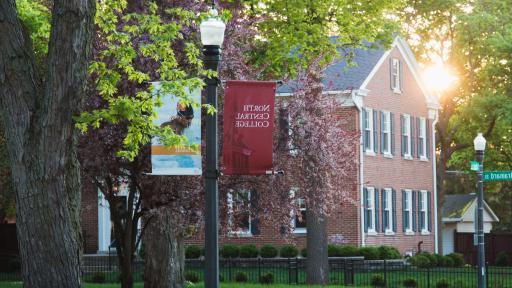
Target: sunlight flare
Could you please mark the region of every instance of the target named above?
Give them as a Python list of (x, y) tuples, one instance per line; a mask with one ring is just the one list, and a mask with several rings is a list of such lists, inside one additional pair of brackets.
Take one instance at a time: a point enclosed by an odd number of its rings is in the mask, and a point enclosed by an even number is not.
[(448, 67), (441, 64), (436, 64), (426, 68), (423, 74), (423, 76), (428, 86), (434, 91), (441, 92), (449, 89), (455, 87), (459, 79), (458, 78), (453, 70)]

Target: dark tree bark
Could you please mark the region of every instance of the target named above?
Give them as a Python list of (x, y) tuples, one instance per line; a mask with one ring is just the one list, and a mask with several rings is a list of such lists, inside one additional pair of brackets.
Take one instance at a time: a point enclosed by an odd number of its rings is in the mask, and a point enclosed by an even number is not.
[(308, 209), (306, 210), (307, 228), (307, 268), (306, 266), (307, 280), (307, 284), (328, 284), (328, 274), (329, 270), (327, 245), (328, 241), (327, 234), (327, 218), (324, 213), (317, 211), (318, 209)]
[(79, 112), (85, 95), (85, 87), (93, 27), (95, 0), (54, 0), (51, 32), (47, 65), (43, 79), (36, 74), (33, 52), (29, 38), (18, 18), (14, 0), (2, 0), (0, 4), (0, 100), (12, 171), (12, 175), (16, 197), (17, 229), (24, 283), (25, 287), (80, 287), (80, 257), (81, 249), (79, 216), (80, 200), (80, 174), (76, 154), (76, 134), (72, 116)]
[(184, 268), (185, 264), (184, 247), (184, 238), (181, 225), (176, 221), (176, 217), (173, 217), (172, 208), (162, 207), (152, 214), (144, 229), (143, 241), (146, 253), (145, 260), (144, 287), (149, 288), (180, 288), (184, 287)]

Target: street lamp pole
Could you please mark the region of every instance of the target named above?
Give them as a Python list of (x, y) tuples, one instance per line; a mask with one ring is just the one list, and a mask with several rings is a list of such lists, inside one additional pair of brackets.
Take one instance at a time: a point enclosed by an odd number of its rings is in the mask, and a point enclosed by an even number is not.
[(476, 159), (479, 163), (479, 169), (477, 173), (477, 186), (478, 190), (477, 199), (477, 229), (478, 261), (478, 288), (486, 288), (485, 254), (484, 232), (483, 211), (483, 200), (484, 196), (483, 185), (483, 164), (485, 147), (486, 141), (481, 132), (477, 136), (474, 140), (474, 144), (476, 156)]
[[(215, 288), (219, 287), (219, 275), (218, 220), (218, 180), (219, 176), (218, 145), (218, 120), (217, 113), (206, 115), (206, 160), (205, 183), (206, 192), (205, 199), (205, 271), (205, 288)], [(200, 28), (204, 59), (205, 68), (217, 72), (220, 60), (220, 50), (224, 37), (225, 24), (218, 17), (218, 12), (214, 9), (209, 11), (210, 17), (201, 23)], [(217, 77), (206, 78), (206, 91), (207, 103), (217, 110), (217, 90), (219, 81)]]

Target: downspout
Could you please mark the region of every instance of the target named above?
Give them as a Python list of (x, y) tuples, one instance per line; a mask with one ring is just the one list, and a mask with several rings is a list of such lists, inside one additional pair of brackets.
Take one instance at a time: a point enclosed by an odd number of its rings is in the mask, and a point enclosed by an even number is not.
[[(363, 220), (364, 214), (364, 208), (363, 189), (364, 177), (363, 173), (364, 169), (363, 145), (363, 136), (360, 132), (359, 163), (360, 163), (359, 168), (359, 181), (360, 203), (360, 218), (361, 240), (361, 246), (364, 247), (365, 245), (364, 218)], [(362, 116), (362, 104), (355, 100), (357, 91), (357, 90), (351, 92), (352, 100), (359, 113), (359, 129), (363, 126), (361, 114)]]
[(437, 185), (436, 162), (437, 164), (436, 153), (436, 147), (435, 128), (438, 121), (439, 115), (438, 117), (438, 112), (436, 109), (435, 113), (435, 117), (433, 122), (432, 123), (432, 150), (433, 172), (433, 178), (434, 200), (435, 205), (434, 214), (434, 219), (435, 217), (434, 226), (435, 240), (434, 244), (435, 248), (435, 253), (439, 253), (438, 241), (439, 237), (438, 216)]

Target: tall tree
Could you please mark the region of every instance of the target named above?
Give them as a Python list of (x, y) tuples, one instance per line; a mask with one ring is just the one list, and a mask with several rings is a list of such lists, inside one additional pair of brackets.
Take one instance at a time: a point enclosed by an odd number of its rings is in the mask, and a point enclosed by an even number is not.
[(8, 146), (9, 156), (16, 199), (17, 229), (22, 265), (23, 280), (26, 287), (80, 287), (80, 223), (79, 218), (80, 196), (80, 176), (75, 147), (76, 135), (72, 117), (79, 112), (85, 97), (85, 87), (93, 28), (95, 1), (91, 0), (53, 1), (51, 30), (47, 58), (43, 74), (37, 73), (34, 54), (29, 34), (19, 19), (15, 0), (0, 1), (0, 103)]

